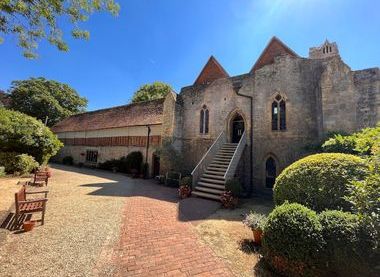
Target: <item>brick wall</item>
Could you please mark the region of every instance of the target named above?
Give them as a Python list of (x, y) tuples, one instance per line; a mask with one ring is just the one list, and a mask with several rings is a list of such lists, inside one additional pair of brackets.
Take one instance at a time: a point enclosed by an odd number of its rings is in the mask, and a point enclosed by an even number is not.
[[(134, 146), (143, 147), (147, 145), (147, 136), (119, 136), (115, 137), (104, 137), (82, 138), (59, 138), (67, 147), (68, 145), (75, 146)], [(154, 146), (158, 146), (161, 141), (161, 136), (150, 136), (149, 141), (150, 141), (150, 145)]]

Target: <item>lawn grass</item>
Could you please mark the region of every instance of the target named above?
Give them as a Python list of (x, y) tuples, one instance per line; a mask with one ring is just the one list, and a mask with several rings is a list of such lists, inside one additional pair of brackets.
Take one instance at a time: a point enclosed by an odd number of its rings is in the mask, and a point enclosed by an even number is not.
[(196, 229), (203, 242), (209, 245), (217, 255), (226, 261), (236, 276), (254, 276), (253, 269), (260, 259), (258, 250), (253, 244), (253, 238), (252, 231), (247, 227), (243, 225), (242, 220), (245, 214), (251, 211), (264, 214), (269, 214), (272, 210), (274, 206), (272, 200), (267, 200), (257, 197), (241, 201), (239, 207), (233, 210), (223, 209), (218, 210), (208, 218), (197, 225)]

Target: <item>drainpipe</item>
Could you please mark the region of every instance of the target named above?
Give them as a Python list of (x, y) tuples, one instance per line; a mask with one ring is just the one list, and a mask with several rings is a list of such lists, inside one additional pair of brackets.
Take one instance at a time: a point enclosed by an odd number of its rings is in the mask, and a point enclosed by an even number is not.
[(250, 138), (250, 155), (249, 153), (250, 161), (250, 181), (251, 183), (248, 190), (248, 195), (246, 196), (250, 197), (252, 194), (253, 174), (253, 168), (252, 170), (253, 164), (253, 106), (252, 101), (253, 103), (253, 97), (251, 96), (239, 93), (239, 89), (240, 90), (242, 86), (241, 81), (236, 81), (238, 82), (233, 82), (233, 89), (236, 94), (243, 97), (250, 99), (250, 130), (249, 134)]
[(146, 156), (145, 163), (148, 163), (148, 153), (149, 147), (150, 137), (151, 129), (149, 125), (146, 125), (146, 126), (148, 130), (147, 137), (146, 152)]

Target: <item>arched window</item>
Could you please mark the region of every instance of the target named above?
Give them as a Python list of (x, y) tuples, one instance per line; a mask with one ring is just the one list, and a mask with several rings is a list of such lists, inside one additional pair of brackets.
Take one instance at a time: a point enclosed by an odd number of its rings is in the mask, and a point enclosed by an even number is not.
[(286, 130), (286, 105), (285, 100), (282, 96), (278, 94), (272, 103), (271, 109), (272, 117), (272, 130)]
[(208, 134), (209, 130), (209, 111), (206, 105), (205, 104), (202, 108), (202, 110), (200, 112), (200, 133), (203, 134)]
[(275, 182), (276, 176), (276, 164), (275, 160), (271, 157), (270, 157), (266, 160), (265, 167), (265, 184), (267, 188), (273, 188)]

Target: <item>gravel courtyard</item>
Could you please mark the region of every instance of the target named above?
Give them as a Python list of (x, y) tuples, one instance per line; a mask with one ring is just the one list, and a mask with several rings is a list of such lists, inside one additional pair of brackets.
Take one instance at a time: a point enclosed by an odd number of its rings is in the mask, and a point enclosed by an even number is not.
[[(151, 180), (132, 179), (122, 175), (95, 170), (53, 165), (52, 171), (53, 176), (49, 182), (49, 192), (45, 225), (41, 227), (37, 225), (32, 232), (12, 232), (0, 228), (0, 276), (145, 276), (193, 276), (197, 274), (204, 276), (232, 276), (231, 272), (225, 261), (217, 256), (210, 248), (200, 240), (194, 227), (179, 211), (176, 190), (154, 184)], [(19, 188), (8, 179), (0, 179), (1, 197), (0, 209), (1, 223), (8, 211), (13, 211), (13, 194)], [(207, 200), (204, 210), (216, 211), (218, 205)], [(194, 259), (192, 263), (185, 262), (189, 257)], [(181, 259), (174, 257), (182, 252)], [(40, 217), (37, 213), (34, 218)], [(200, 214), (200, 218), (205, 216)]]

